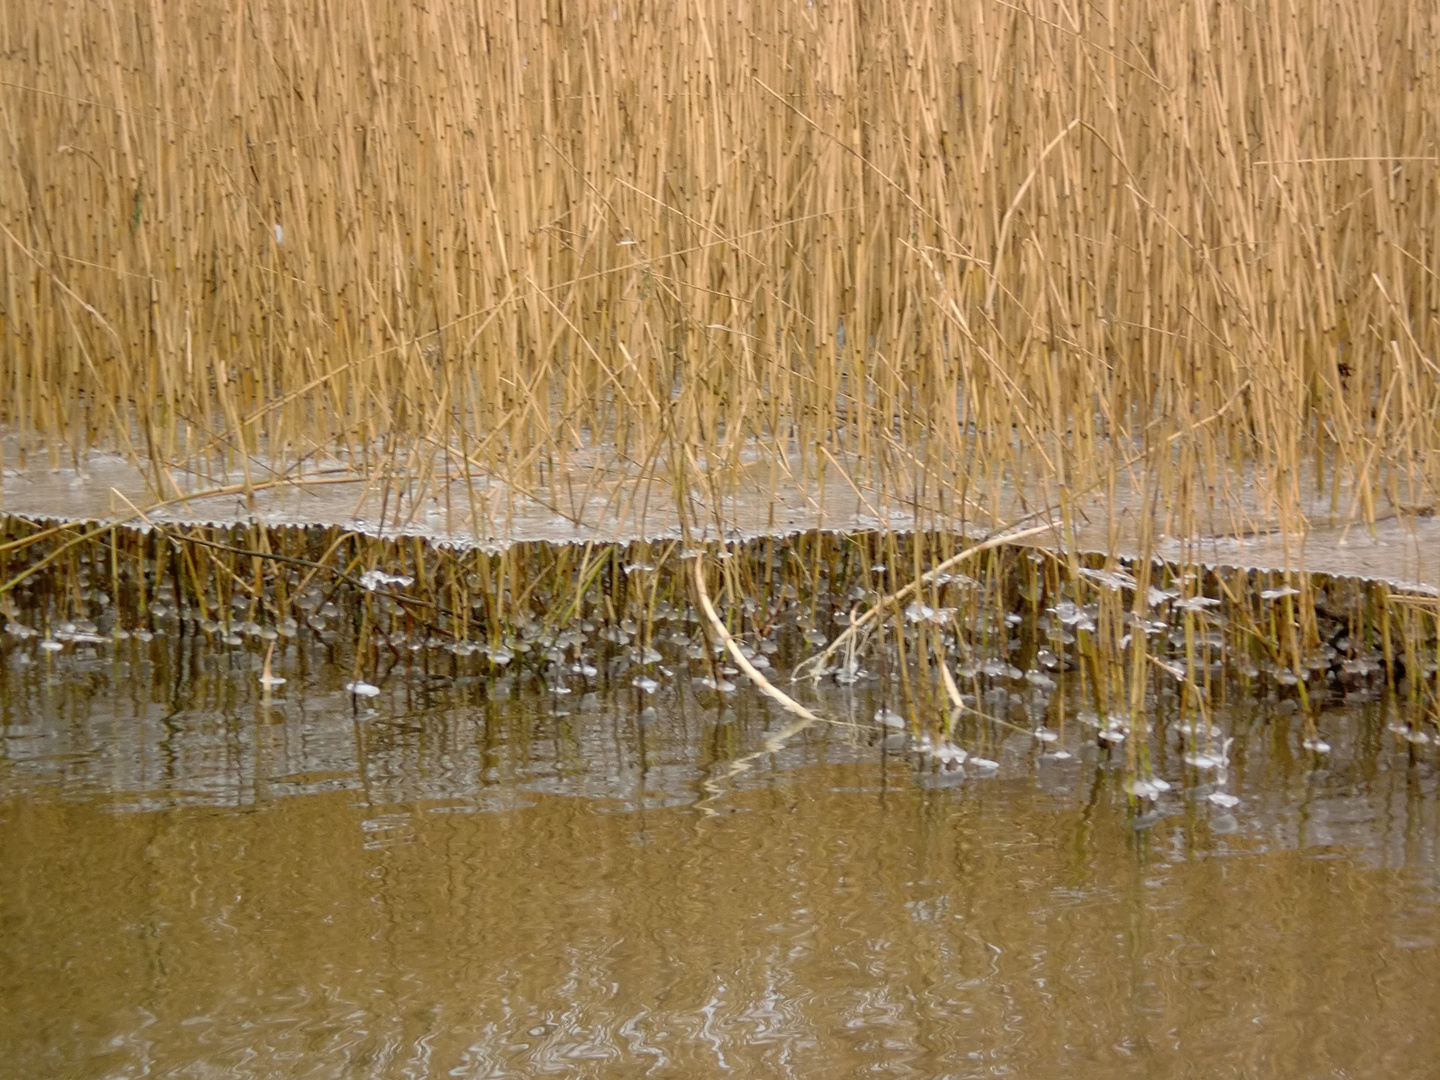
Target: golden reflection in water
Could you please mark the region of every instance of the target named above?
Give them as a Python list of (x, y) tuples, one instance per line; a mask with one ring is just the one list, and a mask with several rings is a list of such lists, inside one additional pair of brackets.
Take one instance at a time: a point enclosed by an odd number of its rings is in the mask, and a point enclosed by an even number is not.
[(291, 797), (253, 808), (116, 812), (104, 802), (31, 797), (0, 802), (0, 1076), (23, 1077), (202, 1077), (795, 1076), (1250, 1077), (1429, 1076), (1440, 1053), (1433, 860), (1386, 870), (1336, 848), (1270, 849), (1256, 836), (1211, 835), (1202, 817), (1178, 816), (1138, 833), (1106, 793), (1088, 809), (1007, 780), (925, 792), (909, 781), (885, 786), (879, 764), (799, 768), (762, 789), (733, 793), (713, 818), (686, 807), (622, 811), (604, 800), (533, 794), (529, 807), (469, 814), (451, 804), (369, 806), (356, 790)]

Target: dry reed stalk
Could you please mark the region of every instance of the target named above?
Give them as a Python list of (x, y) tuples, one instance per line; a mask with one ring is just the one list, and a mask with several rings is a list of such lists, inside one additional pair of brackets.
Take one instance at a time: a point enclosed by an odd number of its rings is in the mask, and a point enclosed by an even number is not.
[(881, 620), (887, 611), (896, 611), (903, 601), (940, 575), (983, 553), (1050, 530), (1052, 526), (1044, 525), (994, 536), (971, 546), (917, 576), (905, 586), (884, 596), (863, 614), (851, 621), (850, 625), (823, 650), (796, 668), (795, 677), (817, 677), (824, 672), (826, 664), (837, 651), (848, 646), (874, 622)]
[[(803, 725), (826, 722), (824, 718), (808, 709), (775, 687), (747, 658), (734, 637), (726, 628), (711, 600), (705, 582), (704, 554), (693, 557), (694, 568), (693, 573), (697, 600), (710, 628), (724, 645), (734, 661), (761, 693), (775, 701), (786, 711), (797, 717)], [(793, 725), (784, 730), (784, 738), (802, 729), (802, 726)]]

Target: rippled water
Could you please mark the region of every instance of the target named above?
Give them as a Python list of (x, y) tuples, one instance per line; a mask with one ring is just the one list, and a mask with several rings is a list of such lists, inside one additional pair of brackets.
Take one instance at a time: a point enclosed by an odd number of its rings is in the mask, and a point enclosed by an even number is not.
[(1263, 685), (1215, 714), (1231, 736), (1230, 809), (1206, 801), (1214, 780), (1184, 764), (1180, 742), (1163, 725), (1153, 737), (1156, 771), (1173, 785), (1153, 804), (1130, 805), (1119, 760), (1076, 724), (1053, 746), (1001, 729), (965, 733), (1001, 765), (995, 777), (940, 773), (869, 721), (889, 699), (883, 684), (825, 691), (814, 704), (843, 723), (800, 731), (777, 752), (750, 757), (784, 721), (761, 698), (713, 693), (680, 677), (654, 694), (602, 678), (555, 695), (518, 676), (496, 682), (414, 672), (365, 702), (343, 693), (344, 666), (295, 666), (270, 701), (259, 696), (253, 653), (194, 651), (158, 639), (91, 656), (10, 651), (0, 675), (0, 1075), (19, 1077), (342, 1077), (641, 1076), (1398, 1077), (1431, 1075), (1440, 1045), (1435, 750), (1387, 731), (1407, 710), (1376, 688), (1320, 714), (1328, 756), (1306, 753), (1299, 717)]

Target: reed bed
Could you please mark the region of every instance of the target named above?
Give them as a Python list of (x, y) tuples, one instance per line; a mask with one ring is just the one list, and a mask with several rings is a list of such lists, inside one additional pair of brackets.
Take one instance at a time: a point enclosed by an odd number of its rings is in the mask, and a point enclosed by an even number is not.
[(1440, 486), (1440, 412), (1437, 142), (1440, 24), (1415, 0), (1344, 0), (1323, 4), (828, 3), (394, 3), (363, 0), (233, 5), (44, 0), (0, 11), (0, 422), (19, 438), (13, 468), (115, 447), (147, 465), (159, 499), (174, 494), (174, 469), (216, 458), (283, 469), (322, 454), (422, 487), (431, 477), (490, 473), (539, 490), (604, 451), (688, 488), (693, 473), (719, 488), (747, 452), (817, 475), (841, 459), (872, 481), (917, 470), (976, 520), (1008, 483), (1054, 506), (1132, 474), (1184, 524), (1244, 487), (1282, 527), (1302, 528), (1302, 485), (1346, 521), (1433, 509)]

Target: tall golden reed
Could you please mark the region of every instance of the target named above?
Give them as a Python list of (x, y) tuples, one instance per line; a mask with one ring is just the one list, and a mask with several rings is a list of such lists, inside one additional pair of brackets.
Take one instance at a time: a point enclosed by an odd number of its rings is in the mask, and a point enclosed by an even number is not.
[(163, 460), (258, 446), (280, 459), (341, 447), (414, 473), (461, 461), (528, 478), (601, 442), (652, 468), (723, 467), (751, 440), (824, 464), (822, 448), (877, 469), (915, 467), (977, 499), (998, 476), (1036, 477), (1074, 489), (1108, 482), (1137, 461), (1185, 514), (1216, 498), (1249, 466), (1279, 513), (1297, 507), (1302, 474), (1352, 516), (1433, 503), (1440, 488), (1440, 144), (1440, 22), (1417, 0), (1096, 3), (1051, 0), (459, 2), (37, 0), (0, 9), (0, 419), (32, 448), (112, 445)]

